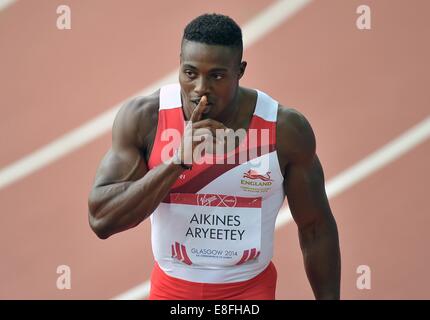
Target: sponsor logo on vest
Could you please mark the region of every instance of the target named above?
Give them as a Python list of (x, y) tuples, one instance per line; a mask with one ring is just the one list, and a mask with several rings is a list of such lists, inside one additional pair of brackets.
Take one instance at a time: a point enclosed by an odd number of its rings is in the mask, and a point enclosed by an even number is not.
[(268, 182), (269, 181), (274, 181), (270, 178), (270, 174), (271, 172), (269, 171), (264, 175), (259, 174), (257, 171), (251, 169), (244, 173), (243, 178), (246, 178), (254, 180), (258, 179), (264, 181)]
[[(238, 257), (240, 252), (233, 250), (225, 250), (227, 249), (222, 250), (207, 248), (192, 248), (191, 253), (198, 257), (206, 257), (220, 259), (233, 259)], [(240, 260), (235, 264), (238, 265), (244, 264), (250, 262), (255, 262), (261, 253), (255, 248), (251, 248), (253, 249), (248, 249), (243, 251)]]
[(237, 199), (235, 196), (223, 195), (213, 194), (215, 195), (202, 194), (198, 194), (197, 197), (197, 205), (202, 206), (207, 206), (228, 207), (235, 207), (237, 203)]
[[(207, 248), (191, 248), (191, 253), (198, 257), (205, 257), (221, 259), (233, 259), (238, 256), (238, 252), (234, 250), (223, 250)], [(189, 265), (193, 264), (187, 253), (187, 250), (185, 246), (177, 242), (171, 245), (172, 257), (182, 263)], [(240, 265), (251, 262), (256, 262), (261, 252), (255, 248), (251, 248), (243, 251), (241, 258), (235, 265)]]
[(266, 174), (261, 174), (254, 170), (251, 169), (249, 170), (243, 174), (243, 179), (241, 179), (241, 187), (244, 191), (255, 192), (265, 192), (269, 191), (272, 184), (273, 179), (271, 179), (270, 175), (270, 171), (266, 172)]
[(177, 242), (175, 242), (175, 243), (171, 245), (172, 257), (188, 265), (190, 265), (193, 263), (192, 262), (188, 256), (187, 251), (185, 246)]
[(246, 263), (250, 261), (254, 261), (259, 257), (260, 253), (256, 248), (253, 248), (249, 250), (244, 250), (242, 257), (240, 261), (236, 263), (236, 265), (240, 265)]

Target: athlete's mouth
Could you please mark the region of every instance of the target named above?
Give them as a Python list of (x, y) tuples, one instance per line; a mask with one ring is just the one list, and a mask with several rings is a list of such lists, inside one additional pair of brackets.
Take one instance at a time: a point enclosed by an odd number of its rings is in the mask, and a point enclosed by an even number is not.
[[(205, 114), (209, 113), (212, 107), (213, 107), (213, 103), (212, 102), (208, 102), (206, 105), (205, 109), (203, 110), (203, 114)], [(200, 99), (198, 100), (191, 100), (191, 102), (195, 109), (197, 107), (200, 101)]]

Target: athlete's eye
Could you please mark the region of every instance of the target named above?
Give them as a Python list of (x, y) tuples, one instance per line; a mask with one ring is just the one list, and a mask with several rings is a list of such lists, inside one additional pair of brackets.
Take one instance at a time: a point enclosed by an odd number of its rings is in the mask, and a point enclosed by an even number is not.
[(214, 74), (213, 76), (216, 80), (220, 80), (224, 78), (224, 75), (222, 74)]
[(195, 77), (195, 72), (194, 72), (190, 70), (185, 70), (184, 72), (187, 77), (191, 78)]

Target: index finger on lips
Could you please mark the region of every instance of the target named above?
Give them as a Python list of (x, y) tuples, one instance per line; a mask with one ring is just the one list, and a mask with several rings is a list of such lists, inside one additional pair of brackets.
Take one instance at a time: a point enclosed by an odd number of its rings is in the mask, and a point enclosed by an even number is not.
[(203, 96), (200, 100), (197, 106), (193, 111), (192, 115), (191, 116), (191, 122), (194, 122), (199, 121), (207, 103), (207, 97), (205, 96)]

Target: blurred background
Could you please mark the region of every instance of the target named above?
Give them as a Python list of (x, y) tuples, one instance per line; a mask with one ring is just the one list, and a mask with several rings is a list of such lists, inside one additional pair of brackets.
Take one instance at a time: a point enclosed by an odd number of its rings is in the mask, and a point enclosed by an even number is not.
[[(317, 138), (317, 151), (324, 168), (328, 195), (339, 229), (342, 258), (342, 299), (430, 299), (429, 210), (427, 206), (430, 154), (430, 62), (430, 2), (425, 0), (312, 0), (235, 0), (200, 1), (86, 0), (2, 0), (0, 7), (0, 299), (146, 299), (153, 260), (150, 242), (150, 223), (146, 221), (137, 227), (102, 241), (92, 233), (87, 220), (87, 197), (99, 162), (110, 146), (112, 121), (119, 106), (132, 97), (153, 92), (161, 85), (176, 81), (181, 36), (186, 24), (201, 13), (215, 12), (229, 15), (243, 27), (246, 50), (243, 55), (249, 66), (241, 84), (264, 91), (285, 105), (300, 110), (312, 124)], [(296, 225), (285, 217), (277, 226), (274, 259), (278, 272), (277, 299), (314, 299), (304, 271)]]

